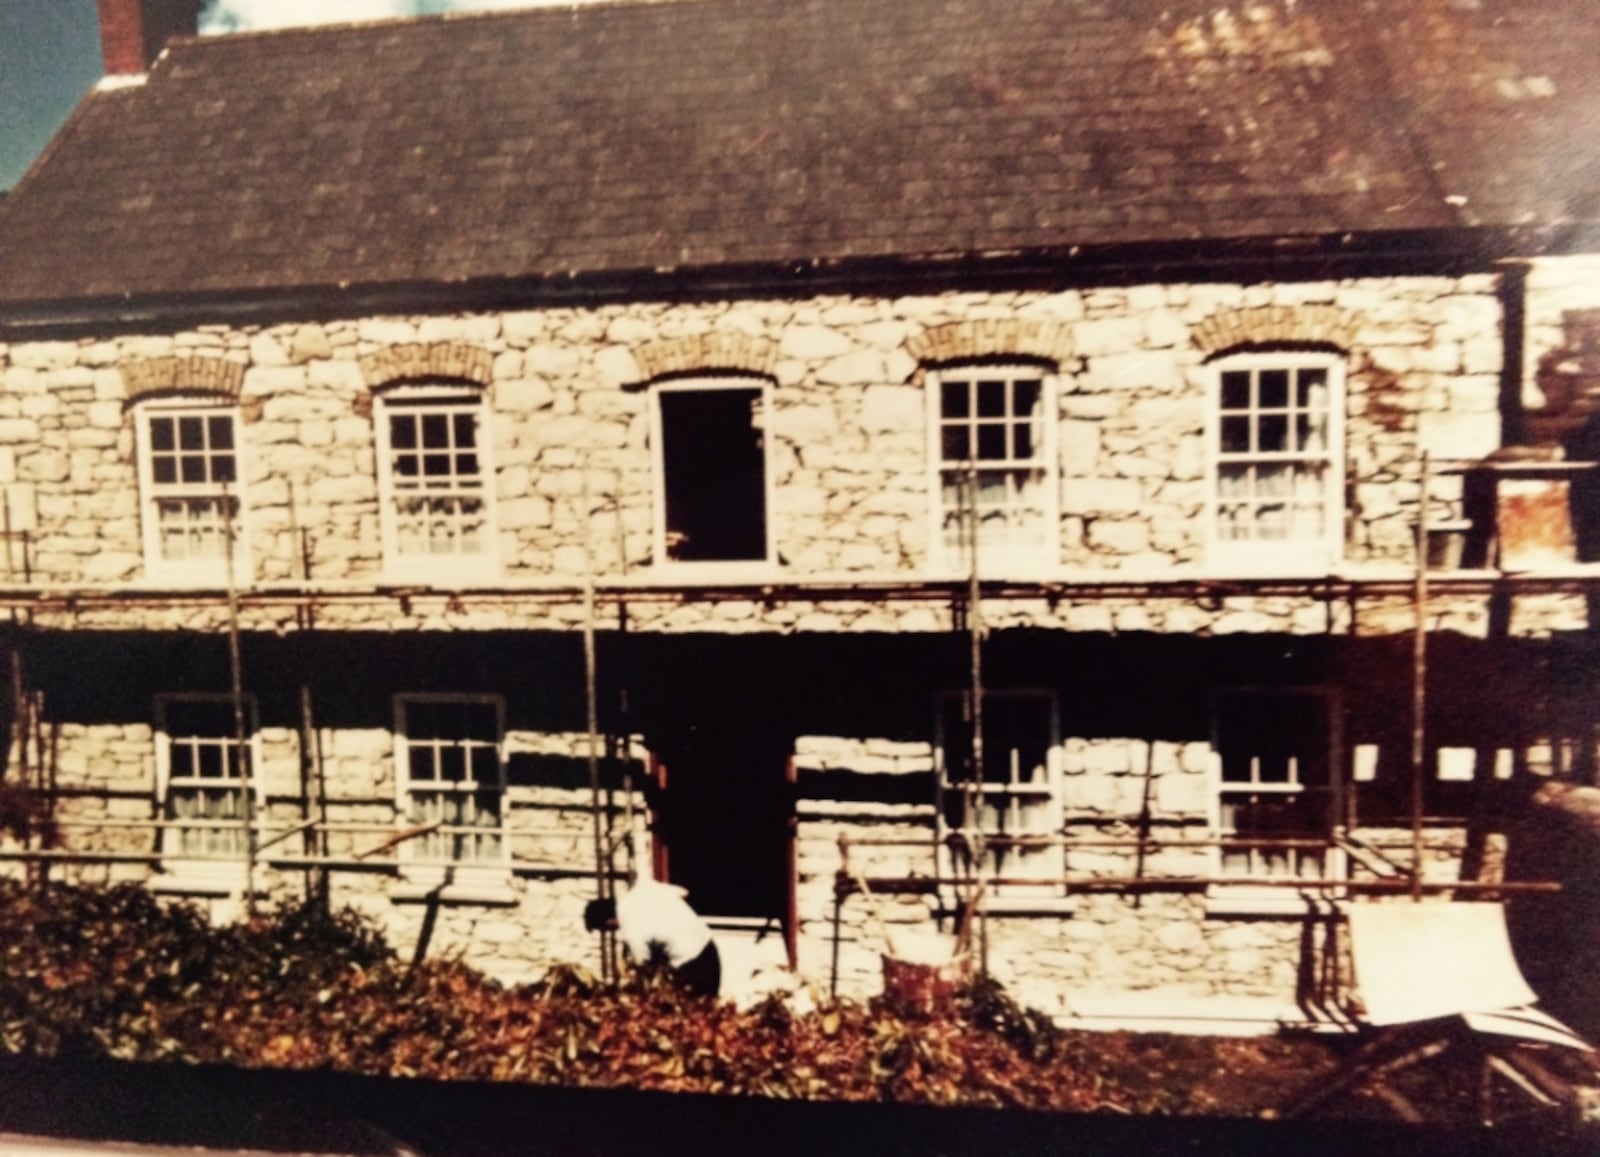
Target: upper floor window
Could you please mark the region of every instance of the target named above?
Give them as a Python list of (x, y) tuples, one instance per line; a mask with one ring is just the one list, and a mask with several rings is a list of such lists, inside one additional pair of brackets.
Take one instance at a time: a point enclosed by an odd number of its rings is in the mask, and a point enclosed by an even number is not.
[(233, 407), (192, 402), (169, 405), (150, 403), (138, 407), (137, 426), (146, 564), (152, 577), (223, 581), (228, 579), (230, 560), (237, 573), (244, 570), (239, 494), (238, 413)]
[(1216, 387), (1211, 440), (1214, 475), (1212, 538), (1218, 555), (1236, 561), (1255, 557), (1276, 565), (1291, 563), (1313, 566), (1336, 559), (1342, 537), (1342, 473), (1343, 451), (1342, 362), (1330, 355), (1307, 353), (1244, 354), (1215, 363)]
[(430, 571), (444, 561), (480, 566), (494, 553), (490, 472), (486, 459), (486, 404), (480, 390), (445, 386), (415, 386), (388, 390), (378, 399), (377, 419), (383, 530), (387, 557), (398, 566), (425, 564)]
[(655, 392), (657, 490), (656, 531), (657, 557), (675, 563), (767, 562), (772, 556), (767, 512), (769, 483), (765, 438), (767, 401), (763, 382), (747, 377), (685, 379), (660, 383)]
[(940, 839), (948, 847), (951, 834), (965, 837), (945, 853), (957, 875), (970, 871), (981, 841), (981, 873), (992, 880), (1057, 882), (1063, 871), (1062, 814), (1057, 786), (1059, 781), (1057, 726), (1054, 695), (1044, 691), (989, 691), (983, 695), (981, 765), (978, 769), (970, 693), (951, 693), (938, 698), (937, 739)]
[[(255, 732), (253, 702), (247, 700), (236, 709), (232, 698), (223, 694), (163, 695), (156, 700), (156, 764), (158, 799), (163, 822), (161, 846), (167, 876), (162, 885), (224, 891), (242, 888), (246, 847), (246, 791), (250, 789), (251, 737)], [(244, 734), (241, 744), (241, 712)]]
[(1056, 560), (1058, 525), (1049, 381), (1039, 366), (974, 365), (943, 370), (932, 376), (931, 421), (936, 466), (935, 539), (948, 566), (969, 561), (975, 527), (979, 569), (987, 562), (1047, 564)]
[(490, 696), (407, 695), (396, 699), (396, 736), (400, 802), (405, 821), (414, 827), (437, 826), (405, 844), (411, 863), (429, 865), (505, 865), (508, 848), (504, 837), (503, 710), (500, 699)]

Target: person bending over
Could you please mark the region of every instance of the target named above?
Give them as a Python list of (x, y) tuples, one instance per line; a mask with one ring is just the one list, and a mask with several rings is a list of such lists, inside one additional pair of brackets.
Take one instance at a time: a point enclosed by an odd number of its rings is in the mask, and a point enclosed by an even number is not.
[(685, 888), (652, 880), (641, 880), (614, 900), (591, 900), (585, 908), (585, 927), (590, 931), (615, 928), (636, 967), (664, 961), (681, 987), (693, 994), (715, 997), (720, 989), (721, 971), (720, 957), (708, 926), (687, 902)]

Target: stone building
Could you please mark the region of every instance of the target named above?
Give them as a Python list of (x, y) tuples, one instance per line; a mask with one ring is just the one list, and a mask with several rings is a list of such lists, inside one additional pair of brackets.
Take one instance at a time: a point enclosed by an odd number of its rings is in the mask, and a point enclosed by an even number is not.
[(716, 926), (736, 980), (765, 963), (854, 994), (876, 987), (884, 938), (955, 927), (975, 894), (984, 963), (1031, 1002), (1065, 1018), (1300, 1016), (1333, 1009), (1340, 905), (1492, 877), (1501, 783), (1595, 776), (1595, 407), (1600, 306), (1600, 30), (1575, 0), (1385, 0), (1209, 0), (679, 0), (169, 40), (197, 5), (102, 0), (109, 76), (0, 208), (0, 463), (6, 555), (8, 781), (35, 809), (0, 838), (8, 871), (139, 882), (229, 911), (312, 892), (371, 914), (404, 951), (454, 951), (507, 980), (602, 956), (580, 925), (582, 903), (630, 867), (681, 883)]

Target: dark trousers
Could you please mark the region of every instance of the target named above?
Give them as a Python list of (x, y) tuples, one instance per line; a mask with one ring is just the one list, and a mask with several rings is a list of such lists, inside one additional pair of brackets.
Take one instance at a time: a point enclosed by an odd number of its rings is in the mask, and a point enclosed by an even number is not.
[(675, 976), (680, 985), (691, 994), (716, 997), (720, 988), (721, 970), (720, 957), (715, 941), (709, 941), (702, 952), (676, 969)]

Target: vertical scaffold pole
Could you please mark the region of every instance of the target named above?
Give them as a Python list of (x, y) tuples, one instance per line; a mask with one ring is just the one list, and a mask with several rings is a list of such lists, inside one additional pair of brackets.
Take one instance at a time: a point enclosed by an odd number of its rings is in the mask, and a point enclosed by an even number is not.
[(228, 634), (230, 683), (236, 759), (238, 763), (245, 842), (245, 869), (244, 904), (247, 917), (254, 918), (257, 850), (252, 774), (243, 690), (240, 609), (237, 573), (237, 541), (236, 506), (231, 486), (224, 486), (222, 498), (226, 554)]
[(979, 975), (988, 975), (988, 932), (982, 880), (985, 867), (986, 848), (982, 822), (984, 775), (984, 692), (982, 662), (983, 624), (981, 610), (981, 581), (979, 561), (979, 482), (976, 456), (969, 456), (967, 486), (967, 521), (970, 527), (969, 542), (970, 552), (968, 610), (972, 755), (967, 807), (971, 865), (967, 902), (975, 906), (979, 932)]
[[(601, 900), (612, 898), (610, 861), (600, 769), (596, 637), (596, 590), (593, 515), (588, 473), (586, 466), (581, 497), (584, 509), (585, 558), (583, 650), (585, 670), (587, 744), (587, 767), (590, 787), (597, 895)], [(601, 962), (602, 978), (609, 983), (616, 979), (614, 936), (608, 931), (601, 931)]]
[(1426, 700), (1428, 585), (1427, 581), (1428, 513), (1430, 482), (1430, 464), (1427, 452), (1423, 450), (1420, 461), (1414, 597), (1411, 775), (1412, 899), (1419, 902), (1422, 898), (1423, 849), (1422, 824), (1426, 762)]

